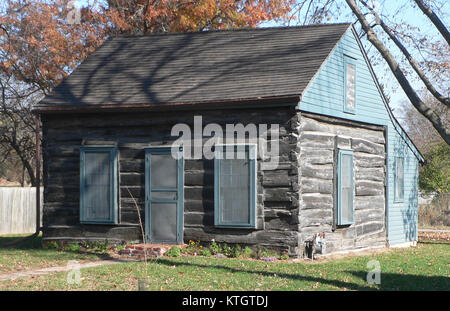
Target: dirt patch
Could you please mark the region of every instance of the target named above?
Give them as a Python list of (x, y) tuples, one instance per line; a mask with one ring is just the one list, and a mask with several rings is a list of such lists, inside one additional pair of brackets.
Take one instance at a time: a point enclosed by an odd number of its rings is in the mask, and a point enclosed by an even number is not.
[(10, 273), (4, 273), (0, 274), (0, 281), (10, 280), (14, 280), (18, 278), (47, 274), (69, 271), (75, 267), (81, 269), (82, 268), (87, 268), (105, 265), (118, 264), (116, 263), (128, 262), (123, 260), (103, 260), (99, 261), (79, 263), (75, 266), (74, 265), (70, 265), (51, 267), (31, 270), (14, 272)]

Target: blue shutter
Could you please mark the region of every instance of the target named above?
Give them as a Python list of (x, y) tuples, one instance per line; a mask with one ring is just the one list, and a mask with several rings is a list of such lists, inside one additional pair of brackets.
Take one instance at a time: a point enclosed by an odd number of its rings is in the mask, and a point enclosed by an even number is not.
[(80, 222), (85, 223), (117, 223), (118, 219), (117, 188), (117, 152), (116, 148), (110, 147), (82, 147), (80, 150)]
[(354, 59), (344, 55), (344, 112), (349, 113), (356, 114), (356, 62)]
[[(255, 228), (256, 224), (256, 145), (216, 145), (215, 150), (214, 172), (215, 176), (215, 225), (222, 227), (242, 227)], [(229, 154), (231, 150), (233, 154), (230, 159)]]
[(353, 151), (349, 150), (339, 150), (338, 158), (337, 177), (338, 186), (337, 187), (338, 192), (337, 195), (337, 225), (348, 225), (353, 223), (353, 214), (354, 210), (353, 205), (354, 192), (353, 169)]

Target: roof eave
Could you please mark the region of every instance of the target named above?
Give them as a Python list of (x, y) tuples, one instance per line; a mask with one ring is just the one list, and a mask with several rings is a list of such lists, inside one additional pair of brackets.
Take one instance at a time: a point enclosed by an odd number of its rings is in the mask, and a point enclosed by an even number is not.
[(242, 98), (214, 101), (186, 102), (156, 103), (116, 104), (75, 105), (50, 105), (46, 104), (38, 105), (32, 112), (39, 114), (72, 113), (116, 112), (159, 111), (187, 110), (200, 109), (222, 109), (245, 108), (259, 108), (275, 106), (296, 106), (300, 100), (300, 94), (288, 95), (265, 97)]

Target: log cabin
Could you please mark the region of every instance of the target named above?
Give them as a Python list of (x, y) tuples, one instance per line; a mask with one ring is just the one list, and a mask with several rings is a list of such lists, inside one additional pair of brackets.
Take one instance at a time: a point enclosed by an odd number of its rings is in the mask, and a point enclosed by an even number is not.
[(324, 24), (320, 25), (142, 35), (120, 35), (109, 38), (47, 96), (36, 107), (42, 126), (43, 182), (44, 188), (43, 221), (43, 239), (49, 241), (72, 241), (99, 240), (114, 243), (145, 242), (181, 244), (193, 239), (207, 243), (212, 241), (266, 248), (288, 253), (292, 256), (306, 256), (312, 244), (319, 243), (324, 254), (375, 247), (412, 245), (417, 241), (418, 205), (418, 168), (423, 158), (393, 114), (352, 24)]

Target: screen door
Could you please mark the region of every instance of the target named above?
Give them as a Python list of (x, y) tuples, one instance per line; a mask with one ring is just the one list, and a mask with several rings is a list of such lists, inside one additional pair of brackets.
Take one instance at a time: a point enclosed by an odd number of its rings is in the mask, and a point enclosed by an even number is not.
[(146, 236), (147, 242), (156, 243), (162, 243), (179, 244), (183, 243), (183, 165), (182, 150), (178, 149), (173, 152), (170, 147), (157, 147), (146, 149)]

